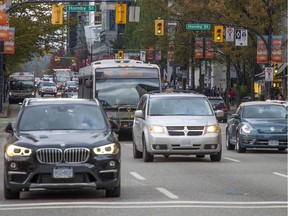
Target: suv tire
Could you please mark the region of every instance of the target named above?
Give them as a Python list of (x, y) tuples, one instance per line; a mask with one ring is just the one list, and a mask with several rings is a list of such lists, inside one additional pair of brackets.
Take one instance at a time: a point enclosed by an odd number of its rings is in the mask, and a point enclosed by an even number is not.
[(118, 186), (113, 188), (114, 189), (106, 189), (106, 197), (120, 197), (121, 193), (121, 184), (120, 181)]
[(144, 162), (153, 162), (154, 158), (154, 155), (153, 155), (148, 152), (147, 153), (147, 149), (146, 145), (147, 145), (144, 137), (143, 139), (143, 158)]
[(7, 188), (6, 185), (5, 180), (4, 183), (4, 195), (5, 199), (19, 199), (20, 197), (20, 192), (18, 191), (13, 191)]

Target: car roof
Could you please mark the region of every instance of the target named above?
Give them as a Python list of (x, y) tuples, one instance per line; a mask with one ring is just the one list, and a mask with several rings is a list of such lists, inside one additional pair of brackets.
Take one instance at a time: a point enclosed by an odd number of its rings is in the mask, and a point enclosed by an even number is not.
[(282, 104), (267, 102), (269, 101), (250, 101), (248, 102), (244, 102), (240, 104), (240, 106), (244, 106), (257, 105), (276, 105), (283, 106)]
[(51, 104), (82, 104), (91, 105), (95, 105), (95, 104), (99, 106), (100, 102), (96, 99), (88, 99), (70, 98), (44, 98), (46, 99), (38, 98), (28, 98), (23, 101), (23, 106), (33, 106)]

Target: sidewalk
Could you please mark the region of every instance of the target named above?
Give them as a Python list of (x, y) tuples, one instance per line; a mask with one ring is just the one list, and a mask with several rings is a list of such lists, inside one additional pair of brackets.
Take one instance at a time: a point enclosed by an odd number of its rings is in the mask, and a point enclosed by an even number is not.
[(9, 104), (8, 101), (2, 104), (2, 112), (0, 112), (0, 118), (6, 118), (8, 115), (9, 108)]

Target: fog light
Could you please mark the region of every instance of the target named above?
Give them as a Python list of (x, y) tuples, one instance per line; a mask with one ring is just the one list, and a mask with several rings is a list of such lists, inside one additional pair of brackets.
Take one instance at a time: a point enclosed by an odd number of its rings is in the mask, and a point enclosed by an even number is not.
[(115, 161), (110, 161), (109, 164), (110, 167), (115, 167), (116, 165)]
[(17, 169), (17, 164), (15, 162), (11, 162), (10, 164), (10, 168), (14, 170)]
[(215, 149), (217, 147), (215, 145), (211, 145), (211, 149)]

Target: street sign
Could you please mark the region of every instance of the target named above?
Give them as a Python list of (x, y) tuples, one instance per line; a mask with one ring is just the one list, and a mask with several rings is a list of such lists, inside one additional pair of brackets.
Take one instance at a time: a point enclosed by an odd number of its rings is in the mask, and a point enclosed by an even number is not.
[(67, 5), (66, 8), (66, 12), (89, 12), (96, 11), (96, 6), (94, 5), (84, 5), (86, 6), (78, 5)]
[(273, 67), (265, 67), (265, 82), (273, 82)]
[(226, 35), (225, 40), (227, 42), (233, 42), (234, 40), (234, 28), (230, 27), (227, 27), (226, 30), (225, 37)]
[(186, 24), (186, 30), (209, 30), (211, 29), (211, 25), (209, 24)]
[(177, 26), (177, 22), (169, 22), (168, 21), (167, 26)]
[(235, 30), (235, 45), (238, 46), (247, 46), (248, 44), (248, 31), (243, 29), (239, 29)]

